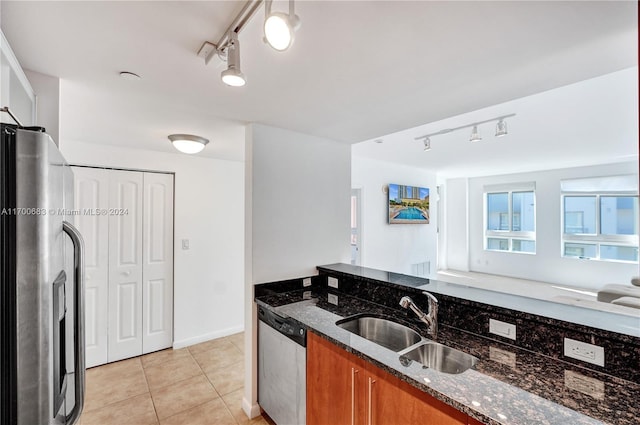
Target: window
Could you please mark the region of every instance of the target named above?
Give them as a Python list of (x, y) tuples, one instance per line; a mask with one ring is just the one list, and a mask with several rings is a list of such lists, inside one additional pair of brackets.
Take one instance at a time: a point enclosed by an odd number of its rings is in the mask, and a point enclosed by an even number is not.
[(535, 233), (535, 192), (531, 188), (533, 184), (523, 186), (503, 187), (497, 188), (485, 187), (485, 250), (527, 253), (535, 254), (536, 250)]
[(608, 261), (638, 262), (638, 196), (620, 193), (606, 192), (585, 194), (579, 193), (563, 194), (563, 227), (562, 250), (563, 256), (588, 259), (596, 259)]

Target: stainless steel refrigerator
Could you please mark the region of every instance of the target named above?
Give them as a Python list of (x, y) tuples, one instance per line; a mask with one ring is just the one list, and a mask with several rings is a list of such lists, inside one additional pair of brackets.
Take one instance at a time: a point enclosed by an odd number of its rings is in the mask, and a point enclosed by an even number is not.
[(73, 226), (73, 173), (53, 141), (41, 128), (23, 128), (2, 123), (0, 149), (0, 234), (1, 238), (0, 325), (0, 425), (29, 425), (74, 424), (82, 412), (84, 394), (84, 377), (83, 244), (81, 236)]

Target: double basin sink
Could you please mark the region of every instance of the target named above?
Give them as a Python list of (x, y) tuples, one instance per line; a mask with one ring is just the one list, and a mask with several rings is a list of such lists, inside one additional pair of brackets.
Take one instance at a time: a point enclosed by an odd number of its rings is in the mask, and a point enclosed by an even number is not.
[(400, 362), (406, 365), (410, 364), (410, 360), (416, 361), (425, 367), (449, 374), (459, 374), (474, 366), (478, 359), (473, 356), (447, 346), (423, 338), (416, 332), (408, 327), (389, 319), (373, 315), (361, 314), (338, 320), (335, 325), (370, 341), (400, 354)]

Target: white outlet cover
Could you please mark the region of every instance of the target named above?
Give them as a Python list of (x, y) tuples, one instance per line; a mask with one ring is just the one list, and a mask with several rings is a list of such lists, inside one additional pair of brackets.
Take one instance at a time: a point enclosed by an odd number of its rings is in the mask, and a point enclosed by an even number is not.
[(600, 346), (595, 345), (575, 340), (568, 338), (564, 338), (564, 355), (571, 358), (604, 367), (604, 348)]
[(489, 332), (493, 334), (508, 338), (516, 341), (516, 325), (500, 321), (493, 319), (489, 319)]
[(336, 305), (338, 305), (338, 296), (334, 294), (328, 294), (328, 299), (327, 299), (329, 303)]
[(311, 278), (304, 278), (303, 281), (303, 287), (307, 287), (311, 286), (312, 283)]
[(328, 286), (337, 289), (339, 286), (339, 282), (337, 278), (332, 277), (328, 277)]

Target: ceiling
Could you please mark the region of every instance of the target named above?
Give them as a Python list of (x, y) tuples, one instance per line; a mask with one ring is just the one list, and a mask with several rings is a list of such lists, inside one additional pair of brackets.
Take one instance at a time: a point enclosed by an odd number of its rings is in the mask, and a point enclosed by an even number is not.
[[(352, 153), (356, 157), (362, 157), (427, 169), (443, 178), (480, 176), (535, 171), (638, 160), (638, 68), (634, 67), (518, 99), (405, 130), (353, 145)], [(471, 127), (431, 137), (431, 150), (424, 151), (423, 139), (415, 140), (418, 137), (514, 113), (517, 115), (506, 119), (508, 135), (495, 138), (496, 120), (477, 126), (483, 140), (470, 143)]]
[[(245, 123), (256, 122), (353, 144), (637, 65), (637, 2), (565, 2), (303, 1), (295, 2), (302, 24), (291, 49), (281, 54), (263, 44), (261, 31), (262, 9), (240, 35), (242, 68), (249, 82), (242, 88), (229, 88), (220, 81), (221, 63), (207, 65), (196, 54), (204, 40), (216, 42), (243, 4), (239, 2), (197, 1), (32, 2), (2, 0), (0, 7), (1, 28), (24, 68), (61, 78), (61, 139), (171, 151), (166, 136), (171, 133), (193, 133), (212, 139), (202, 155), (231, 160), (243, 160)], [(141, 81), (126, 81), (117, 76), (123, 69), (143, 76)], [(287, 4), (276, 1), (273, 9), (285, 9)]]

